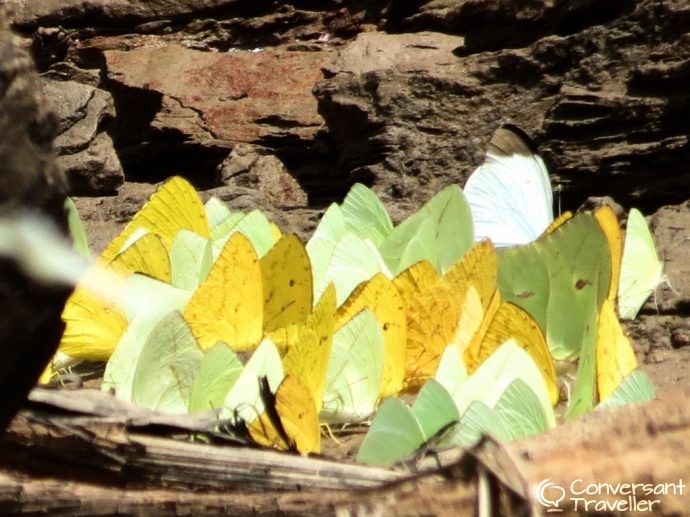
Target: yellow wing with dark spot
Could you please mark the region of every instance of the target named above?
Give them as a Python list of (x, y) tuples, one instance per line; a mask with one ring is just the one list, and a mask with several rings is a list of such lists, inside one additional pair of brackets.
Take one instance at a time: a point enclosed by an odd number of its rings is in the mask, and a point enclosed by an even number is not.
[(254, 349), (261, 340), (263, 333), (263, 304), (264, 298), (259, 261), (251, 243), (244, 235), (238, 232), (232, 235), (225, 245), (204, 282), (196, 289), (184, 310), (184, 316), (200, 345), (205, 350), (210, 348), (219, 340), (225, 342), (235, 351), (244, 351)]

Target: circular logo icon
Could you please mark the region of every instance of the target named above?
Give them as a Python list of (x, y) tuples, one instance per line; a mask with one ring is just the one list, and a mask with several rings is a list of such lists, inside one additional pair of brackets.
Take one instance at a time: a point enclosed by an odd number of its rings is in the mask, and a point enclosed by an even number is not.
[(547, 478), (540, 482), (536, 489), (536, 495), (538, 502), (547, 508), (547, 512), (560, 512), (564, 510), (558, 506), (565, 497), (566, 493), (564, 488), (552, 482)]

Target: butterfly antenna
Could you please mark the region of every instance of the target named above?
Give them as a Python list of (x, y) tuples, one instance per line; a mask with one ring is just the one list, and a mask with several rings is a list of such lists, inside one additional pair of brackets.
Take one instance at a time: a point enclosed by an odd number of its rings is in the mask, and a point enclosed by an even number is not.
[(559, 182), (553, 189), (553, 190), (557, 195), (557, 206), (558, 216), (562, 215), (562, 201), (561, 194), (563, 190), (563, 185)]
[[(342, 446), (342, 442), (337, 439), (331, 427), (328, 423), (321, 423), (320, 426), (322, 436), (326, 437), (327, 436), (335, 442), (338, 446)], [(324, 431), (325, 428), (325, 433)]]

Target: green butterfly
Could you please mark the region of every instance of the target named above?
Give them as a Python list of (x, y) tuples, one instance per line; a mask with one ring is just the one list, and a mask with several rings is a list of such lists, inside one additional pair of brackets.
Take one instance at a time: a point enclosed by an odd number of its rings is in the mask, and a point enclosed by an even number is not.
[(83, 223), (79, 215), (77, 208), (72, 199), (68, 197), (66, 198), (64, 208), (67, 213), (68, 225), (71, 237), (72, 237), (75, 249), (88, 258), (90, 257), (90, 250), (88, 244), (88, 240), (84, 228)]
[(107, 362), (101, 389), (108, 391), (112, 390), (119, 399), (132, 401), (132, 393), (134, 374), (142, 349), (149, 336), (162, 319), (172, 311), (182, 311), (191, 296), (191, 292), (176, 288), (168, 284), (144, 275), (135, 274), (128, 277), (125, 284), (125, 310), (128, 326)]
[(613, 393), (599, 404), (595, 409), (602, 409), (635, 403), (639, 403), (653, 400), (656, 396), (655, 389), (650, 379), (644, 371), (640, 368), (636, 368), (626, 376)]
[(498, 285), (502, 299), (516, 304), (528, 312), (539, 324), (547, 339), (551, 352), (555, 359), (564, 359), (579, 356), (585, 334), (588, 328), (596, 328), (596, 317), (599, 308), (607, 295), (611, 279), (611, 261), (607, 240), (593, 215), (588, 212), (581, 212), (552, 232), (531, 243), (498, 250)]
[(169, 251), (171, 274), (171, 282), (173, 286), (193, 292), (206, 278), (213, 264), (212, 241), (190, 230), (181, 229), (174, 238)]
[(253, 210), (246, 214), (239, 212), (232, 213), (214, 226), (211, 231), (211, 237), (213, 249), (213, 257), (214, 261), (218, 256), (226, 243), (234, 233), (240, 232), (246, 236), (252, 244), (259, 258), (263, 257), (277, 241), (279, 237), (276, 234), (270, 222), (260, 210)]
[(659, 258), (650, 230), (642, 214), (634, 208), (629, 211), (621, 267), (618, 294), (618, 308), (620, 317), (626, 319), (634, 319), (645, 302), (665, 278), (663, 271), (663, 263)]
[(450, 185), (436, 194), (417, 211), (392, 230), (381, 246), (381, 253), (392, 274), (396, 275), (416, 262), (426, 259), (434, 265), (439, 273), (443, 274), (468, 251), (474, 242), (473, 225), (469, 206), (460, 188), (456, 185)]
[(232, 350), (224, 343), (219, 341), (204, 354), (193, 382), (189, 399), (189, 412), (203, 411), (217, 409), (221, 407), (231, 387), (236, 383), (244, 368), (242, 362)]
[(135, 365), (132, 380), (131, 401), (137, 405), (167, 413), (180, 414), (188, 414), (193, 383), (203, 359), (204, 355), (189, 327), (179, 311), (173, 311), (161, 319), (148, 336), (142, 347)]
[(320, 417), (321, 421), (329, 423), (347, 423), (364, 421), (375, 411), (381, 387), (383, 366), (384, 344), (383, 333), (374, 314), (370, 310), (366, 309), (356, 315), (334, 334), (332, 347), (326, 374), (325, 389)]
[(375, 418), (358, 452), (356, 459), (360, 463), (387, 465), (412, 454), (429, 440), (459, 420), (459, 414), (452, 399), (444, 388), (436, 381), (430, 380), (423, 386), (411, 408), (395, 396), (385, 399), (379, 408)]

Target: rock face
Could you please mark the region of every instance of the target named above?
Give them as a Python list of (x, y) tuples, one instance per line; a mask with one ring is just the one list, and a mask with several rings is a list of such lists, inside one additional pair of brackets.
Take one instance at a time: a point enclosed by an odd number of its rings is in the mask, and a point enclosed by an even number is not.
[(143, 47), (128, 51), (108, 50), (103, 53), (109, 80), (129, 88), (144, 89), (161, 94), (161, 109), (155, 114), (152, 125), (161, 131), (176, 131), (186, 139), (199, 144), (231, 148), (237, 142), (269, 142), (274, 139), (311, 139), (322, 123), (310, 90), (321, 77), (321, 67), (331, 59), (331, 53), (276, 50), (231, 52), (223, 54), (197, 51), (174, 45), (167, 45), (160, 47)]
[(508, 121), (519, 125), (534, 136), (556, 182), (563, 186), (563, 201), (574, 208), (587, 196), (611, 193), (623, 204), (642, 203), (650, 207), (687, 197), (689, 145), (687, 112), (690, 100), (686, 87), (690, 59), (688, 7), (684, 2), (663, 3), (643, 0), (610, 7), (593, 17), (591, 2), (547, 2), (457, 2), (454, 8), (446, 2), (426, 2), (412, 13), (398, 13), (397, 26), (406, 29), (440, 28), (466, 36), (455, 40), (455, 49), (450, 49), (451, 36), (437, 33), (387, 34), (362, 34), (342, 52), (329, 78), (318, 86), (319, 109), (326, 120), (339, 152), (338, 173), (374, 180), (380, 193), (394, 201), (452, 181), (463, 181), (479, 162), (487, 140), (497, 126)]
[(124, 174), (110, 137), (103, 129), (103, 123), (115, 117), (114, 105), (111, 95), (106, 91), (73, 81), (56, 81), (47, 79), (43, 83), (43, 90), (48, 109), (58, 116), (60, 122), (57, 136), (54, 143), (57, 156), (56, 163), (67, 179), (73, 194), (89, 194), (104, 195), (115, 192), (124, 180)]
[[(40, 93), (40, 84), (27, 53), (18, 47), (4, 20), (0, 19), (0, 145), (0, 216), (6, 217), (21, 211), (32, 210), (44, 213), (66, 229), (66, 218), (63, 210), (65, 187), (64, 179), (53, 163), (51, 147), (57, 121), (44, 107)], [(60, 317), (69, 290), (63, 286), (49, 286), (38, 284), (24, 275), (14, 263), (7, 259), (0, 259), (0, 313), (0, 390), (3, 394), (0, 404), (0, 429), (4, 428), (52, 356), (62, 334), (63, 324)]]

